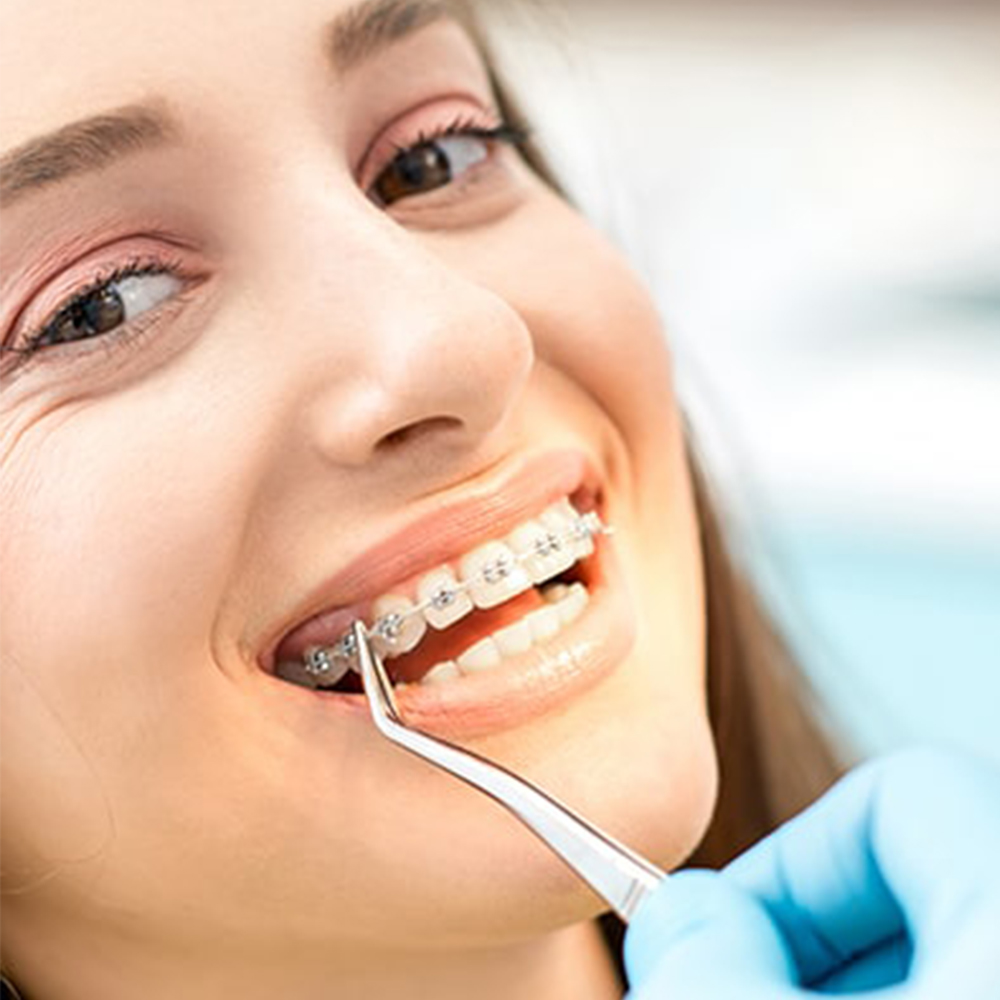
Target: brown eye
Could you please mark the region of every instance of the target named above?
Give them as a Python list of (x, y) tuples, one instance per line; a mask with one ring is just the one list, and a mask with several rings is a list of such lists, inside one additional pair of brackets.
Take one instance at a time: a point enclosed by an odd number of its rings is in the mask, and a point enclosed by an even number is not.
[(125, 304), (117, 291), (110, 287), (103, 287), (75, 301), (61, 311), (43, 331), (38, 341), (38, 347), (84, 339), (109, 332), (125, 321)]
[(489, 154), (488, 137), (472, 133), (444, 136), (433, 141), (426, 141), (401, 151), (379, 175), (372, 188), (372, 195), (382, 205), (389, 206), (403, 199), (428, 193), (451, 183), (467, 170), (487, 159)]
[(390, 205), (404, 198), (423, 193), (445, 186), (452, 178), (450, 163), (440, 148), (435, 145), (421, 145), (401, 152), (377, 178), (373, 190), (377, 199), (384, 205)]

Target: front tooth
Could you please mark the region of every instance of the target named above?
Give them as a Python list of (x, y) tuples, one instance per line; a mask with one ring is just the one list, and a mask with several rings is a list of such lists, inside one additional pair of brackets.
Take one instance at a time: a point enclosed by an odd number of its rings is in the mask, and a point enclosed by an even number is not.
[(522, 565), (534, 584), (539, 584), (569, 569), (576, 560), (574, 545), (565, 543), (561, 533), (555, 531), (538, 521), (531, 521), (517, 528), (508, 539), (511, 547), (521, 560)]
[(415, 606), (409, 599), (398, 595), (386, 595), (375, 601), (372, 610), (375, 622), (372, 632), (372, 643), (379, 655), (389, 658), (402, 655), (412, 650), (424, 636), (427, 626), (421, 615), (413, 613)]
[(461, 671), (468, 673), (473, 673), (488, 670), (500, 665), (502, 658), (500, 651), (492, 637), (487, 637), (468, 649), (457, 658), (457, 664)]
[(560, 632), (562, 623), (556, 606), (546, 606), (533, 611), (523, 619), (528, 625), (530, 629), (533, 643), (540, 642), (552, 638)]
[(586, 523), (567, 500), (563, 500), (547, 509), (540, 517), (540, 522), (551, 532), (562, 540), (565, 550), (567, 548), (573, 563), (594, 553), (594, 546), (589, 531), (586, 527)]
[(458, 666), (454, 661), (447, 661), (435, 665), (420, 681), (421, 685), (434, 686), (450, 682), (462, 677)]
[(427, 574), (420, 580), (417, 590), (417, 599), (419, 604), (424, 607), (423, 613), (426, 620), (436, 630), (444, 630), (473, 610), (474, 606), (468, 595), (461, 588), (450, 568), (442, 567)]
[(546, 528), (558, 536), (569, 540), (571, 550), (575, 543), (575, 527), (579, 521), (579, 517), (567, 501), (562, 501), (551, 506), (544, 511), (539, 519)]
[(500, 542), (491, 542), (466, 555), (461, 564), (461, 578), (469, 586), (469, 596), (478, 608), (485, 609), (497, 606), (531, 588), (532, 582), (528, 575), (518, 563), (515, 553), (506, 545)]
[(532, 646), (532, 636), (530, 627), (523, 619), (492, 634), (492, 636), (502, 656), (514, 656), (528, 651)]
[(578, 583), (571, 586), (566, 596), (561, 599), (554, 607), (558, 611), (560, 619), (562, 625), (567, 625), (579, 618), (585, 609), (589, 601), (589, 594), (584, 585)]

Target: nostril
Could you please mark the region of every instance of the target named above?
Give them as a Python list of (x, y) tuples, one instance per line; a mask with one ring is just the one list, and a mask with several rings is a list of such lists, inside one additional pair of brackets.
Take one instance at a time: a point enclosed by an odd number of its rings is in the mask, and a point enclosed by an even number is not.
[(442, 434), (450, 430), (460, 430), (463, 424), (459, 419), (452, 417), (436, 417), (405, 426), (387, 434), (378, 442), (377, 449), (383, 451), (397, 450), (400, 446), (412, 444), (416, 441), (430, 434), (437, 435)]

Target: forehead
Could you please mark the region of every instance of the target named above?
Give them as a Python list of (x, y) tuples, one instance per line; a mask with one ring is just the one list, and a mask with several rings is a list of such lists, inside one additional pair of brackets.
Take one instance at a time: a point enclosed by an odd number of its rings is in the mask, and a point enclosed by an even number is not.
[(444, 17), (468, 24), (465, 4), (434, 0), (213, 0), (52, 0), (4, 0), (0, 12), (0, 62), (5, 96), (0, 113), (0, 136), (5, 151), (40, 133), (109, 108), (139, 103), (158, 93), (183, 103), (189, 99), (196, 102), (252, 79), (258, 83), (257, 101), (267, 101), (271, 81), (273, 93), (293, 79), (329, 73), (333, 61), (347, 65), (370, 54), (368, 50)]

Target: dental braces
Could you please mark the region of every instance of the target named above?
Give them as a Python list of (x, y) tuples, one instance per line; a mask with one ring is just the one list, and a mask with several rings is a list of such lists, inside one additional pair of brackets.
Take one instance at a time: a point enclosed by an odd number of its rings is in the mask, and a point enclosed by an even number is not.
[[(548, 557), (568, 546), (590, 541), (599, 536), (612, 536), (614, 528), (605, 526), (595, 511), (578, 516), (570, 531), (560, 534), (550, 530), (537, 539), (532, 549), (526, 552), (506, 554), (485, 565), (479, 573), (479, 579), (487, 584), (494, 585), (509, 577), (516, 567), (531, 558)], [(378, 638), (391, 647), (397, 642), (406, 622), (430, 609), (443, 610), (450, 606), (462, 595), (470, 591), (477, 580), (463, 580), (451, 585), (441, 586), (427, 599), (404, 612), (392, 612), (376, 620), (372, 626), (365, 628), (367, 635)], [(357, 641), (350, 631), (329, 647), (312, 647), (304, 653), (304, 664), (306, 672), (316, 679), (322, 679), (335, 672), (341, 676), (345, 673), (344, 668), (358, 670)]]

